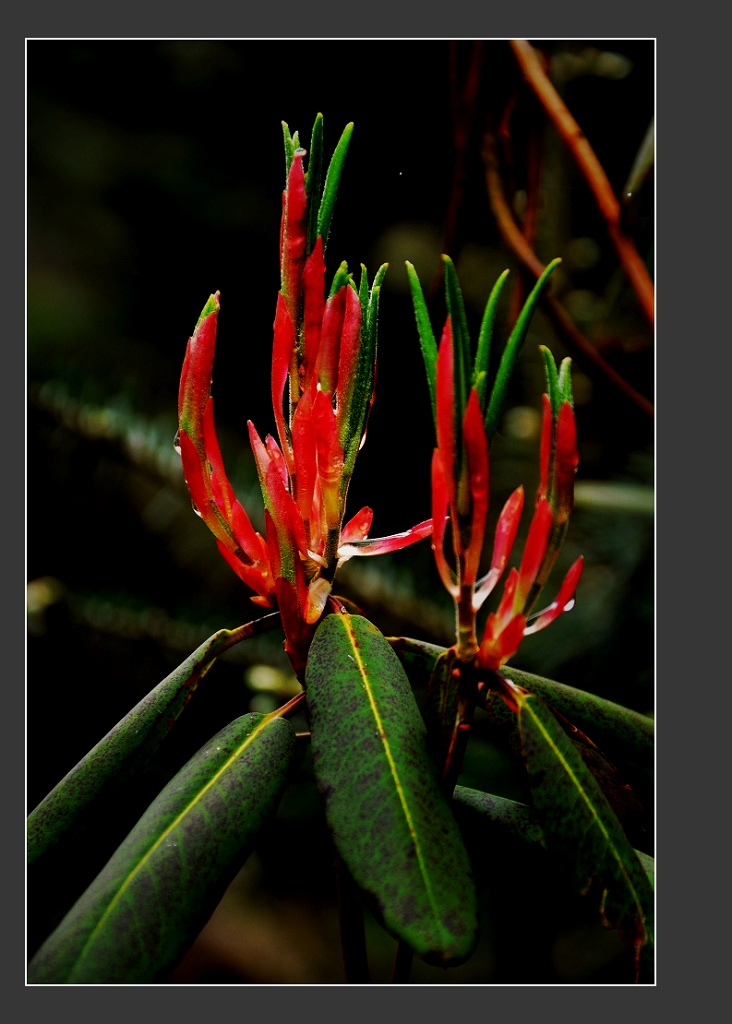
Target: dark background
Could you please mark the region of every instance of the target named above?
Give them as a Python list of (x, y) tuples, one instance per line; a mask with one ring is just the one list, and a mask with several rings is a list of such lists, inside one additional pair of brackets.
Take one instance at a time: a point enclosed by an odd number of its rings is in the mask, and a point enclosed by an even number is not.
[[(222, 306), (214, 379), (218, 429), (229, 473), (256, 523), (260, 504), (245, 432), (250, 418), (262, 433), (272, 429), (268, 370), (277, 286), (280, 200), (284, 179), (281, 120), (308, 142), (314, 113), (324, 113), (326, 157), (348, 121), (356, 122), (327, 251), (328, 267), (390, 264), (382, 299), (377, 399), (351, 490), (351, 512), (368, 503), (375, 509), (374, 536), (400, 530), (428, 516), (432, 424), (403, 260), (414, 262), (427, 292), (435, 281), (456, 174), (450, 74), (464, 82), (474, 43), (438, 41), (113, 41), (29, 41), (27, 74), (28, 264), (27, 564), (29, 585), (28, 692), (28, 799), (29, 809), (138, 700), (213, 631), (253, 617), (245, 589), (218, 556), (213, 539), (191, 510), (173, 447), (177, 390), (185, 343), (210, 292), (220, 289)], [(536, 414), (543, 385), (537, 344), (574, 357), (580, 448), (577, 506), (558, 573), (581, 552), (587, 560), (576, 609), (545, 633), (527, 639), (514, 663), (647, 712), (653, 711), (653, 423), (573, 351), (538, 312), (511, 389), (511, 407), (492, 450), (492, 515), (519, 482), (531, 493), (537, 482)], [(272, 935), (269, 955), (211, 938), (181, 980), (280, 981), (278, 959), (298, 981), (340, 981), (327, 844), (305, 765), (270, 834), (237, 883), (250, 903), (261, 900), (258, 936)], [(650, 399), (654, 392), (653, 338), (625, 284), (587, 188), (549, 127), (545, 139), (539, 258), (564, 257), (553, 291), (608, 360)], [(552, 59), (553, 76), (619, 195), (654, 112), (654, 42), (580, 40), (539, 44)], [(448, 253), (456, 260), (474, 333), (492, 282), (507, 265), (522, 275), (500, 238), (487, 199), (480, 150), (480, 130), (515, 100), (512, 128), (519, 157), (523, 134), (540, 117), (504, 41), (483, 43), (474, 127), (467, 147), (462, 201)], [(453, 617), (424, 544), (407, 552), (347, 566), (341, 586), (387, 634), (402, 633), (449, 644)], [(283, 700), (291, 685), (277, 635), (237, 648), (218, 663), (166, 755), (172, 767), (238, 713)], [(605, 980), (623, 957), (586, 923), (578, 912), (541, 939), (543, 980)], [(488, 941), (484, 956), (447, 975), (424, 968), (426, 981), (510, 981), (509, 958)], [(520, 797), (510, 765), (493, 751), (466, 768), (484, 788)], [(649, 185), (628, 216), (643, 256), (652, 264), (653, 198)], [(302, 924), (323, 936), (321, 961), (295, 938)], [(497, 344), (507, 336), (512, 302), (507, 294), (497, 329)], [(432, 301), (436, 331), (443, 312), (438, 288)], [(294, 841), (309, 873), (288, 861)], [(600, 950), (582, 966), (581, 949)], [(265, 679), (261, 665), (279, 670)]]

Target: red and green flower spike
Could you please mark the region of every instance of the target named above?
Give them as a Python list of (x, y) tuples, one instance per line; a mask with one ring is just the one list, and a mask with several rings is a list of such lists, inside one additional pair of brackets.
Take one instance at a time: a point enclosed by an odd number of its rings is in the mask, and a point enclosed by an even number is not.
[(184, 474), (194, 508), (215, 536), (222, 555), (242, 580), (256, 592), (253, 602), (266, 606), (274, 605), (274, 585), (266, 542), (253, 528), (245, 511), (236, 498), (225, 471), (214, 426), (211, 381), (219, 307), (219, 292), (209, 298), (199, 318), (193, 334), (188, 342), (180, 383), (178, 405), (179, 428), (176, 437), (176, 446), (181, 456)]
[(543, 407), (540, 460), (540, 480), (536, 498), (537, 504), (547, 500), (552, 512), (552, 530), (546, 553), (531, 596), (531, 605), (547, 581), (564, 542), (574, 499), (574, 483), (579, 462), (571, 378), (571, 359), (564, 358), (557, 373), (555, 359), (547, 347), (540, 346), (545, 368), (547, 391), (542, 397)]

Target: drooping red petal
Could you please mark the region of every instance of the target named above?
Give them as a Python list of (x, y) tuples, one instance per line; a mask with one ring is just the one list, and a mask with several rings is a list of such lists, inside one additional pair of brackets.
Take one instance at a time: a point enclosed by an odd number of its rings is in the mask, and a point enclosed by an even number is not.
[(344, 543), (341, 534), (341, 543), (338, 553), (340, 563), (354, 556), (366, 556), (377, 555), (400, 550), (432, 534), (432, 520), (430, 519), (418, 524), (407, 531), (381, 538), (368, 539)]
[(497, 523), (490, 571), (478, 582), (473, 598), (473, 607), (477, 612), (495, 587), (503, 574), (514, 543), (523, 507), (524, 493), (523, 486), (519, 486), (505, 503)]
[(463, 424), (463, 438), (465, 446), (471, 510), (470, 539), (468, 548), (464, 554), (464, 569), (461, 581), (463, 585), (473, 586), (476, 582), (483, 546), (486, 518), (489, 500), (489, 468), (487, 439), (477, 392), (472, 388), (467, 404)]
[(444, 546), (446, 519), (446, 514), (448, 507), (448, 493), (440, 450), (434, 449), (431, 467), (432, 515), (432, 547), (438, 572), (445, 588), (454, 597), (459, 596), (459, 589), (454, 580), (453, 574), (444, 555)]
[(493, 616), (489, 616), (485, 635), (476, 659), (479, 666), (485, 669), (496, 670), (517, 652), (524, 636), (525, 619), (523, 615), (517, 615), (510, 619), (503, 629), (494, 632)]
[(555, 600), (545, 609), (537, 615), (525, 630), (525, 635), (537, 632), (545, 628), (561, 615), (572, 601), (583, 569), (583, 558), (579, 557), (571, 566), (566, 575)]
[(233, 548), (233, 535), (230, 527), (221, 513), (215, 501), (205, 461), (201, 459), (195, 446), (184, 430), (179, 431), (179, 443), (184, 476), (194, 508), (215, 536), (230, 548)]
[(233, 552), (228, 549), (221, 541), (217, 539), (217, 545), (222, 556), (232, 569), (242, 581), (259, 595), (258, 604), (273, 607), (274, 603), (274, 582), (269, 572), (265, 573), (254, 566), (247, 565)]
[(255, 531), (247, 514), (239, 502), (235, 500), (232, 509), (232, 517), (231, 522), (235, 539), (238, 545), (251, 560), (253, 564), (268, 563), (268, 552), (266, 544), (260, 534)]
[(205, 453), (205, 459), (209, 469), (212, 493), (217, 506), (227, 522), (231, 523), (231, 511), (235, 498), (233, 490), (226, 474), (215, 430), (213, 415), (213, 397), (208, 400), (204, 415), (203, 424), (203, 433)]
[(366, 539), (372, 524), (373, 518), (373, 510), (369, 507), (364, 507), (357, 512), (343, 527), (341, 531), (341, 543), (345, 544)]
[(523, 611), (527, 597), (540, 568), (546, 552), (553, 519), (550, 505), (546, 499), (541, 499), (534, 513), (525, 545), (520, 568), (520, 582), (517, 590), (514, 609), (517, 613)]

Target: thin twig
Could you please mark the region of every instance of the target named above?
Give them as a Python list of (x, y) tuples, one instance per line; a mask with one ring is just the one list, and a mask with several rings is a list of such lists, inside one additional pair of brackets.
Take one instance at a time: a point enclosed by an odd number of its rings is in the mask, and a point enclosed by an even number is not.
[(594, 195), (596, 202), (618, 256), (650, 325), (654, 326), (654, 287), (651, 277), (632, 240), (620, 227), (620, 206), (603, 168), (584, 134), (545, 73), (536, 50), (528, 41), (514, 39), (509, 42), (527, 81), (563, 139)]
[[(483, 141), (483, 156), (489, 201), (504, 241), (522, 263), (538, 281), (545, 268), (515, 222), (504, 194), (492, 132), (486, 130)], [(630, 400), (649, 416), (654, 417), (654, 405), (628, 383), (602, 356), (576, 326), (559, 302), (545, 292), (542, 299), (555, 324), (572, 344), (589, 360)]]

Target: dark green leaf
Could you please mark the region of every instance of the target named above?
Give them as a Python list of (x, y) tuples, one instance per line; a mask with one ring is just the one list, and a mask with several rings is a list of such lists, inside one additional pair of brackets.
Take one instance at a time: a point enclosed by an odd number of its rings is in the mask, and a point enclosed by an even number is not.
[(537, 811), (547, 847), (554, 853), (578, 890), (585, 891), (593, 880), (603, 886), (602, 913), (608, 925), (618, 927), (636, 952), (638, 964), (642, 946), (652, 947), (654, 896), (646, 872), (594, 777), (552, 713), (538, 697), (514, 689), (523, 755), (528, 771), (534, 805)]
[(147, 762), (174, 724), (195, 691), (200, 681), (221, 653), (255, 633), (275, 625), (279, 620), (279, 613), (272, 614), (233, 630), (220, 630), (206, 641), (144, 698), (66, 775), (31, 813), (28, 819), (27, 859), (29, 864), (36, 860), (73, 825), (92, 809), (93, 802), (109, 789), (118, 787), (137, 773)]
[(180, 958), (211, 915), (233, 877), (241, 867), (262, 824), (274, 812), (287, 781), (295, 750), (295, 733), (284, 718), (252, 714), (241, 717), (218, 733), (173, 779), (146, 812), (99, 875), (36, 954), (28, 969), (29, 984), (129, 984), (153, 982), (163, 977)]
[(476, 899), (468, 856), (426, 748), (426, 730), (402, 667), (387, 641), (369, 621), (360, 616), (333, 614), (326, 617), (315, 632), (306, 673), (306, 692), (311, 724), (314, 768), (337, 849), (360, 888), (372, 896), (387, 928), (410, 945), (423, 959), (444, 964), (465, 960), (473, 950), (477, 936)]
[(594, 695), (508, 666), (502, 666), (501, 673), (511, 681), (537, 695), (546, 703), (551, 705), (587, 734), (613, 761), (640, 769), (647, 777), (652, 774), (654, 765), (654, 721), (646, 716)]
[(542, 844), (543, 834), (535, 811), (530, 807), (517, 801), (456, 785), (453, 796), (454, 802), (461, 807), (467, 808), (496, 824), (515, 837), (533, 844)]
[(488, 405), (485, 421), (486, 430), (489, 440), (493, 438), (503, 409), (510, 379), (516, 365), (522, 346), (527, 334), (541, 292), (549, 276), (562, 260), (557, 257), (547, 265), (527, 299), (506, 344), (496, 376)]
[(406, 266), (412, 296), (419, 339), (426, 372), (430, 396), (433, 419), (436, 426), (436, 376), (437, 344), (432, 329), (425, 299), (415, 268), (408, 260)]

